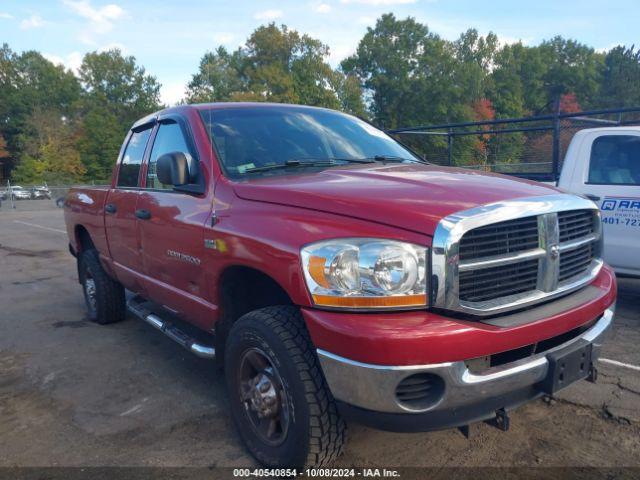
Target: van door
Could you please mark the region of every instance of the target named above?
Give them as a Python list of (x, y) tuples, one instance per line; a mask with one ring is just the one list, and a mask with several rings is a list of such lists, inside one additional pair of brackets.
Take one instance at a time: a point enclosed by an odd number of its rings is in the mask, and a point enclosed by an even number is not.
[(159, 157), (169, 152), (183, 152), (190, 162), (190, 173), (195, 174), (197, 157), (185, 123), (177, 119), (166, 119), (160, 121), (146, 166), (145, 187), (141, 190), (136, 209), (143, 253), (142, 258), (146, 275), (148, 297), (191, 321), (205, 327), (210, 324), (216, 309), (207, 299), (206, 270), (204, 266), (204, 226), (210, 219), (213, 206), (212, 199), (206, 193), (201, 195), (174, 191), (172, 185), (161, 184), (156, 175), (156, 165)]
[(115, 183), (109, 191), (105, 204), (105, 210), (104, 220), (109, 250), (115, 272), (118, 279), (125, 287), (137, 292), (141, 291), (139, 276), (143, 270), (141, 253), (135, 213), (139, 195), (140, 172), (146, 148), (152, 131), (152, 126), (141, 130), (131, 132), (121, 158)]
[(579, 158), (583, 159), (584, 169), (577, 168), (571, 191), (586, 195), (600, 205), (604, 232), (604, 258), (618, 273), (640, 275), (640, 131), (622, 129), (615, 132), (593, 132), (585, 141)]

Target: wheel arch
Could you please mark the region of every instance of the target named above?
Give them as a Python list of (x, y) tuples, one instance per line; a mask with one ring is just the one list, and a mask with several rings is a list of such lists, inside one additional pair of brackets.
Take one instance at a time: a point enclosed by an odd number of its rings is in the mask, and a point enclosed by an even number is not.
[(95, 246), (88, 231), (84, 225), (79, 224), (74, 227), (74, 235), (76, 246), (76, 251), (78, 255), (90, 248), (95, 248)]
[(279, 305), (295, 305), (284, 287), (270, 275), (258, 269), (242, 265), (227, 266), (218, 279), (218, 300), (220, 308), (220, 316), (215, 326), (216, 342), (216, 348), (221, 354), (217, 358), (223, 358), (224, 345), (229, 332), (233, 324), (246, 313), (261, 308)]

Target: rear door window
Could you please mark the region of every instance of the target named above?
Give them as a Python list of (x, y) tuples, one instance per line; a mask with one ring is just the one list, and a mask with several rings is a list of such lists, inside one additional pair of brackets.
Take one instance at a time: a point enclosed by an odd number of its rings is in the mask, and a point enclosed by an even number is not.
[(117, 185), (119, 187), (137, 187), (139, 174), (146, 146), (150, 136), (151, 128), (132, 133), (123, 155), (119, 170)]
[(589, 172), (588, 183), (604, 185), (640, 185), (640, 136), (626, 135), (607, 135), (596, 138), (592, 145)]

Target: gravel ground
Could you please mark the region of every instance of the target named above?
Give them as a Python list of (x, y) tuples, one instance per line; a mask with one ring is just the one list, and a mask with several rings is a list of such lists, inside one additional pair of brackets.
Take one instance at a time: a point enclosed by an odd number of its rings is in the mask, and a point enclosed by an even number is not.
[[(50, 201), (23, 201), (13, 210), (4, 202), (0, 211), (0, 467), (61, 467), (121, 466), (144, 467), (256, 467), (243, 447), (229, 419), (226, 392), (221, 372), (211, 363), (194, 357), (147, 325), (133, 319), (115, 325), (99, 326), (86, 321), (81, 289), (76, 279), (75, 260), (69, 255), (62, 214)], [(511, 413), (511, 429), (506, 433), (484, 424), (471, 425), (469, 440), (456, 430), (419, 434), (392, 434), (353, 425), (349, 425), (349, 443), (338, 465), (365, 467), (433, 467), (434, 477), (445, 477), (443, 467), (640, 467), (640, 370), (601, 361), (599, 383), (578, 382), (551, 400), (537, 400)], [(602, 357), (633, 366), (640, 366), (640, 280), (622, 279), (614, 330), (603, 350)]]

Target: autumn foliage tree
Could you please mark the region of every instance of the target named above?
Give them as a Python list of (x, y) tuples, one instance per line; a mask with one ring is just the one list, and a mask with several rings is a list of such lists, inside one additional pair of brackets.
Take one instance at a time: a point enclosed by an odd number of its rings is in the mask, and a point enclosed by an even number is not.
[(12, 178), (23, 183), (60, 182), (64, 183), (79, 181), (88, 177), (93, 180), (104, 180), (109, 176), (125, 134), (135, 120), (159, 108), (159, 84), (138, 65), (133, 57), (125, 57), (117, 50), (90, 53), (85, 56), (78, 76), (61, 66), (55, 65), (37, 52), (29, 51), (17, 55), (5, 43), (0, 50), (0, 136), (6, 140), (7, 161), (12, 167)]
[(76, 146), (78, 131), (71, 121), (55, 111), (37, 109), (28, 117), (27, 124), (29, 131), (29, 141), (21, 156), (20, 161), (14, 170), (13, 176), (16, 181), (27, 183), (70, 183), (80, 181), (86, 172), (86, 168), (81, 161), (80, 154)]
[(560, 96), (559, 103), (559, 111), (563, 113), (574, 113), (582, 111), (582, 110), (578, 101), (576, 94), (572, 92), (568, 92)]
[(3, 136), (0, 135), (0, 159), (7, 158), (10, 156), (10, 155), (7, 149), (7, 143)]
[[(485, 98), (481, 98), (472, 104), (473, 116), (474, 121), (478, 121), (478, 122), (495, 120), (495, 111), (491, 102), (491, 101)], [(474, 147), (476, 158), (480, 160), (483, 164), (487, 164), (488, 150), (488, 146), (491, 136), (486, 134), (476, 136)], [(487, 131), (491, 129), (491, 126), (487, 125), (483, 125), (479, 129)]]

